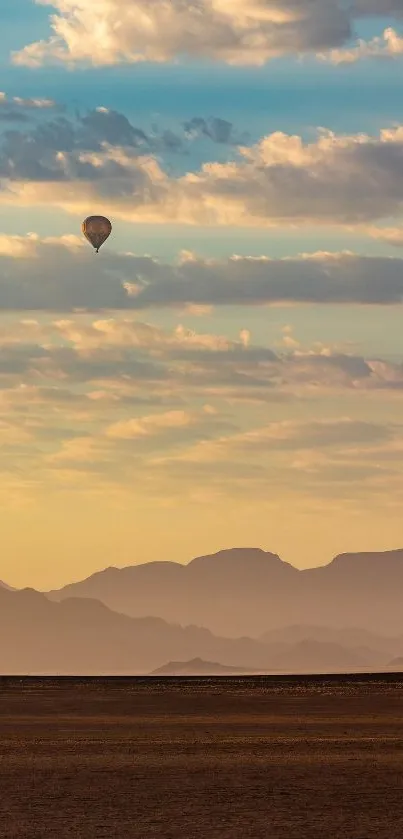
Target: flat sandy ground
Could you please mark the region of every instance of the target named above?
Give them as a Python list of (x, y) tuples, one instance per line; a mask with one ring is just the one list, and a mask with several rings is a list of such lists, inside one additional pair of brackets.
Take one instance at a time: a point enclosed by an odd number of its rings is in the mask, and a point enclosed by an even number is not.
[(21, 838), (125, 839), (129, 837), (165, 837), (169, 839), (267, 839), (403, 839), (403, 676), (341, 677), (182, 679), (36, 679), (0, 678), (0, 839)]

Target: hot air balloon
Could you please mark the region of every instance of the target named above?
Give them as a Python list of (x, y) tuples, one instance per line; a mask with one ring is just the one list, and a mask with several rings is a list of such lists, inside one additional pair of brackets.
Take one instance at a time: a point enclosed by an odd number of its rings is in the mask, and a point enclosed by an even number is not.
[(99, 249), (109, 236), (111, 232), (112, 228), (111, 222), (106, 217), (100, 216), (88, 216), (82, 224), (82, 231), (84, 235), (97, 252), (98, 253)]

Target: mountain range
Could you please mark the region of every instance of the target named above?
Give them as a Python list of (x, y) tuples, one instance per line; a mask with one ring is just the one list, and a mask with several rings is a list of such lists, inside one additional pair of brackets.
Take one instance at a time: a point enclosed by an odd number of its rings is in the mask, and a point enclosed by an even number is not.
[(352, 626), (362, 627), (379, 635), (394, 635), (403, 633), (403, 550), (374, 553), (340, 554), (327, 565), (300, 571), (274, 554), (255, 548), (236, 548), (197, 558), (185, 565), (172, 562), (154, 562), (121, 568), (111, 567), (80, 581), (46, 593), (50, 599), (61, 601), (68, 597), (94, 598), (106, 604), (110, 609), (134, 617), (156, 616), (182, 625), (195, 624), (208, 628), (215, 634), (232, 637), (247, 636), (258, 637), (265, 632), (289, 625), (318, 625), (336, 629)]
[(236, 549), (193, 560), (187, 566), (165, 562), (105, 570), (57, 591), (39, 592), (32, 589), (17, 590), (0, 583), (0, 673), (65, 674), (115, 674), (224, 673), (271, 672), (347, 672), (370, 670), (403, 669), (403, 611), (400, 606), (403, 577), (403, 550), (372, 554), (343, 554), (324, 567), (300, 572), (275, 555), (256, 549)]

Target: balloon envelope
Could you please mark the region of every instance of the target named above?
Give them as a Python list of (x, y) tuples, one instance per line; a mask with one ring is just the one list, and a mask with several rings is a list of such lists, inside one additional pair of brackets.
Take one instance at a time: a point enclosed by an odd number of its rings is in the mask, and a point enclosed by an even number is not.
[(111, 222), (106, 217), (100, 216), (89, 216), (82, 224), (82, 231), (84, 235), (97, 252), (102, 245), (110, 235), (112, 228)]

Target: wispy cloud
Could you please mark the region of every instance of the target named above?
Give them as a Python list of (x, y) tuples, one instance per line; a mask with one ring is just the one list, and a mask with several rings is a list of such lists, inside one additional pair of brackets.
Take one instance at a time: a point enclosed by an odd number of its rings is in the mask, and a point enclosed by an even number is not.
[[(403, 391), (403, 364), (378, 357), (367, 358), (336, 347), (316, 345), (312, 347), (284, 347), (278, 350), (249, 341), (246, 347), (241, 334), (236, 342), (221, 335), (196, 333), (179, 326), (171, 331), (129, 318), (112, 318), (105, 323), (78, 315), (73, 320), (17, 321), (2, 330), (0, 369), (0, 407), (5, 411), (11, 406), (23, 413), (24, 403), (41, 406), (48, 412), (52, 403), (58, 413), (64, 407), (75, 412), (113, 414), (119, 403), (124, 411), (138, 403), (140, 412), (153, 402), (167, 405), (163, 420), (181, 426), (193, 422), (194, 415), (188, 412), (182, 401), (195, 396), (203, 399), (202, 417), (215, 414), (207, 395), (214, 393), (217, 398), (232, 398), (234, 390), (259, 393), (263, 402), (275, 398), (275, 392), (292, 392), (293, 388), (309, 393), (328, 388), (341, 392)], [(131, 425), (133, 415), (120, 430), (146, 432), (158, 421), (150, 418), (142, 425)], [(154, 412), (145, 413), (146, 417), (156, 417)]]
[(214, 414), (214, 409), (206, 409), (202, 415), (198, 413), (183, 410), (179, 410), (145, 416), (136, 419), (122, 420), (111, 425), (106, 430), (106, 435), (111, 438), (125, 440), (133, 440), (159, 434), (167, 430), (182, 430), (205, 420), (205, 415)]
[[(84, 496), (114, 499), (120, 504), (141, 487), (142, 497), (174, 500), (183, 497), (198, 499), (236, 498), (247, 490), (249, 499), (265, 497), (269, 501), (285, 493), (300, 499), (309, 497), (340, 498), (354, 486), (356, 498), (385, 491), (385, 481), (398, 492), (403, 475), (403, 432), (397, 407), (403, 395), (403, 365), (380, 357), (371, 359), (331, 346), (307, 346), (297, 339), (276, 349), (256, 343), (246, 326), (235, 341), (224, 334), (196, 333), (180, 324), (169, 330), (127, 314), (103, 318), (72, 314), (67, 318), (12, 316), (3, 322), (0, 337), (0, 430), (2, 487), (10, 487), (9, 503), (16, 504), (16, 481), (23, 504), (45, 492), (78, 493)], [(323, 414), (325, 394), (330, 406), (323, 418), (307, 419), (313, 408)], [(389, 404), (390, 419), (371, 417), (371, 411), (382, 411)], [(284, 419), (267, 419), (268, 404), (271, 412), (279, 410)], [(294, 336), (290, 325), (284, 325), (283, 336)], [(339, 415), (334, 414), (335, 397), (340, 403)], [(295, 418), (296, 410), (306, 418)]]
[[(252, 494), (257, 501), (263, 491), (272, 494), (272, 487), (279, 496), (286, 491), (289, 497), (328, 497), (339, 498), (348, 504), (352, 500), (350, 488), (354, 487), (355, 503), (366, 496), (383, 494), (387, 484), (401, 495), (403, 474), (401, 468), (403, 438), (401, 425), (391, 426), (354, 420), (348, 417), (338, 417), (315, 421), (299, 421), (293, 420), (269, 423), (265, 426), (216, 438), (210, 441), (199, 441), (182, 451), (151, 458), (149, 465), (157, 471), (164, 470), (174, 478), (186, 482), (192, 477), (202, 485), (206, 482), (227, 492)], [(395, 467), (391, 463), (391, 452), (399, 453)]]
[(5, 111), (9, 114), (10, 118), (13, 113), (17, 118), (25, 115), (23, 111), (50, 110), (61, 107), (52, 99), (46, 98), (27, 98), (14, 96), (10, 97), (4, 92), (0, 91), (0, 116)]

